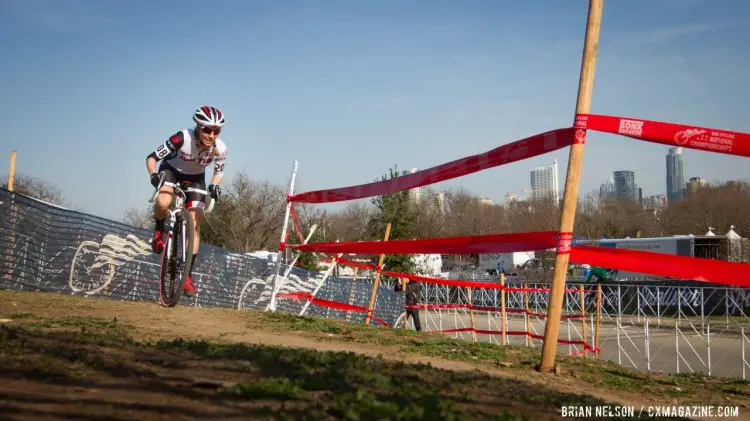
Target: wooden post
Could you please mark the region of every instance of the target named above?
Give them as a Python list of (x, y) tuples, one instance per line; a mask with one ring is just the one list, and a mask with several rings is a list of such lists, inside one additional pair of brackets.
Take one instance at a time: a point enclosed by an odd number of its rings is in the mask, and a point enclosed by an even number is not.
[[(354, 293), (356, 289), (356, 282), (358, 275), (359, 268), (355, 268), (354, 270), (354, 274), (351, 282), (350, 283), (349, 291), (348, 302), (349, 305), (353, 305), (354, 297)], [(350, 322), (350, 317), (351, 311), (347, 309), (346, 314), (346, 320)]]
[(599, 337), (601, 314), (600, 308), (601, 304), (601, 284), (597, 284), (596, 312), (595, 337), (595, 356), (597, 360), (599, 357)]
[[(8, 257), (9, 255), (8, 269), (4, 277), (9, 280), (12, 279), (15, 250), (15, 237), (14, 232), (16, 228), (16, 215), (15, 198), (11, 196), (10, 211), (11, 220), (10, 222), (8, 244)], [(11, 192), (14, 192), (16, 157), (16, 151), (14, 148), (11, 152), (8, 180), (8, 185), (7, 189)]]
[(501, 286), (501, 328), (502, 344), (505, 345), (507, 344), (506, 316), (506, 303), (505, 286), (505, 282), (504, 273), (502, 273), (500, 278)]
[[(543, 372), (548, 372), (554, 369), (559, 331), (561, 312), (565, 289), (565, 285), (577, 203), (581, 168), (584, 155), (585, 130), (576, 130), (573, 143), (570, 148), (559, 233), (560, 237), (555, 262), (555, 268), (550, 293), (547, 320), (541, 360), (539, 370)], [(603, 5), (603, 0), (589, 0), (588, 16), (580, 75), (576, 114), (587, 114), (590, 110), (600, 30)]]
[(12, 192), (13, 190), (14, 192), (15, 171), (16, 161), (16, 151), (15, 149), (11, 151), (10, 165), (9, 170), (8, 181), (8, 185), (7, 189)]
[(477, 343), (477, 337), (475, 329), (475, 318), (472, 303), (471, 289), (470, 287), (466, 287), (467, 296), (468, 300), (470, 314), (472, 333), (473, 338), (473, 342)]
[[(368, 307), (368, 310), (365, 321), (365, 325), (369, 325), (373, 314), (375, 301), (380, 279), (382, 267), (384, 262), (385, 254), (381, 254), (379, 260), (378, 267), (378, 271), (375, 278), (373, 287)], [(391, 227), (391, 223), (387, 223), (386, 229), (384, 237), (384, 241), (388, 241), (390, 233)]]
[[(408, 314), (406, 309), (405, 308), (403, 329), (407, 329), (408, 327)], [(402, 289), (404, 292), (404, 294), (406, 294), (407, 280), (407, 278), (401, 278), (402, 285)]]
[[(582, 331), (583, 343), (587, 343), (586, 321), (585, 302), (584, 288), (583, 284), (579, 284), (580, 301), (581, 313)], [(584, 352), (583, 354), (585, 358), (588, 358), (588, 354), (586, 351), (584, 346)]]
[(532, 329), (531, 331), (530, 320), (531, 315), (530, 313), (528, 293), (528, 285), (524, 283), (523, 285), (524, 291), (524, 305), (526, 317), (525, 316), (526, 324), (526, 332), (527, 344), (533, 340), (530, 335), (531, 335)]

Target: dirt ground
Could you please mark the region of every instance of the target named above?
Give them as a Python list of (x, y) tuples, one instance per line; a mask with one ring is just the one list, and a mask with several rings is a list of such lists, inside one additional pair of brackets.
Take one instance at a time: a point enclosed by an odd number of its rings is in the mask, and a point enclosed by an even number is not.
[[(286, 418), (269, 413), (269, 408), (287, 405), (276, 401), (261, 406), (257, 401), (240, 401), (217, 394), (217, 389), (247, 380), (247, 372), (240, 361), (225, 364), (207, 360), (172, 349), (140, 348), (133, 350), (110, 346), (105, 343), (70, 348), (69, 353), (81, 353), (76, 357), (95, 366), (97, 371), (74, 366), (64, 373), (38, 373), (25, 360), (29, 355), (21, 355), (0, 376), (0, 419), (28, 420), (35, 419), (79, 419), (102, 420), (141, 419), (315, 419), (303, 409)], [(368, 344), (311, 338), (296, 332), (280, 332), (263, 326), (251, 312), (225, 309), (206, 309), (187, 307), (163, 308), (154, 303), (130, 302), (42, 293), (23, 293), (0, 291), (0, 327), (24, 324), (24, 320), (51, 320), (73, 316), (116, 320), (119, 325), (129, 326), (128, 334), (136, 341), (153, 343), (163, 339), (217, 340), (226, 343), (269, 345), (293, 349), (309, 349), (319, 351), (343, 351), (401, 363), (419, 363), (454, 372), (480, 373), (515, 384), (526, 393), (534, 393), (534, 388), (544, 388), (562, 394), (582, 394), (617, 405), (670, 405), (678, 403), (677, 399), (656, 398), (648, 392), (607, 390), (570, 375), (539, 373), (533, 370), (516, 370), (442, 358), (404, 354), (399, 348), (381, 344)], [(30, 349), (59, 352), (68, 336), (55, 336), (53, 332), (15, 339), (26, 345), (24, 354)], [(559, 419), (560, 415), (541, 408), (537, 411), (512, 399), (495, 403), (527, 413), (529, 419)], [(739, 419), (750, 419), (750, 396), (740, 394), (727, 403), (741, 406)], [(364, 414), (360, 418), (334, 417), (329, 419), (370, 419)]]

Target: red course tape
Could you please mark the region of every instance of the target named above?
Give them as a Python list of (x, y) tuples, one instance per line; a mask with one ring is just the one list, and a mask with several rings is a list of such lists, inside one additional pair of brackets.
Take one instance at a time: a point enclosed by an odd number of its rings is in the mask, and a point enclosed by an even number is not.
[[(282, 299), (308, 300), (313, 304), (333, 309), (368, 313), (370, 311), (366, 308), (329, 300), (314, 298), (310, 292), (294, 292), (292, 293), (287, 293), (278, 295), (277, 298)], [(387, 327), (388, 325), (381, 319), (377, 317), (373, 317), (374, 320), (382, 326)]]
[(573, 143), (574, 128), (562, 128), (533, 136), (504, 145), (484, 153), (463, 158), (410, 174), (382, 181), (348, 187), (313, 191), (296, 194), (287, 200), (300, 203), (326, 203), (351, 200), (387, 194), (436, 183), (455, 178), (483, 170), (533, 157), (557, 150), (569, 146)]
[(558, 233), (554, 231), (545, 231), (541, 232), (497, 234), (474, 236), (449, 237), (426, 239), (355, 242), (343, 242), (309, 243), (305, 245), (288, 245), (288, 247), (303, 251), (321, 252), (330, 254), (343, 253), (368, 254), (444, 254), (499, 253), (553, 249), (557, 246)]
[(671, 255), (662, 253), (592, 246), (576, 246), (571, 249), (570, 262), (585, 264), (639, 273), (645, 273), (660, 276), (745, 287), (750, 287), (750, 264), (723, 261), (711, 259)]

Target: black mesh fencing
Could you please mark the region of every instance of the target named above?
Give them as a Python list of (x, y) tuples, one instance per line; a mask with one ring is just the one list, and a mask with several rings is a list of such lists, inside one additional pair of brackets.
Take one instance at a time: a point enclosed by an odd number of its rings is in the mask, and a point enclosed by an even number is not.
[[(158, 302), (159, 255), (152, 252), (149, 243), (152, 232), (122, 223), (63, 208), (0, 188), (0, 290), (41, 291), (75, 295), (85, 295), (122, 300)], [(266, 309), (270, 301), (275, 267), (272, 262), (252, 256), (231, 252), (202, 242), (193, 273), (193, 280), (199, 292), (193, 297), (182, 297), (180, 305), (242, 309)], [(289, 271), (288, 278), (280, 278), (279, 294), (314, 292), (316, 298), (363, 307), (368, 306), (374, 280), (366, 278), (326, 277), (322, 274), (282, 264), (281, 275)], [(364, 320), (366, 313), (332, 309), (312, 304), (305, 307), (307, 300), (279, 298), (276, 310), (300, 315), (303, 309), (305, 315), (344, 319), (358, 323)], [(404, 292), (395, 292), (387, 282), (378, 288), (374, 315), (392, 326), (404, 309)]]

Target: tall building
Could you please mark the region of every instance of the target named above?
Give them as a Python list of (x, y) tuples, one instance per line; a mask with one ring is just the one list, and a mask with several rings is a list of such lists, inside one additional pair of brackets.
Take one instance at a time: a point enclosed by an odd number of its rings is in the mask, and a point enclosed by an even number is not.
[(530, 174), (531, 188), (531, 200), (538, 200), (546, 198), (551, 198), (555, 203), (559, 203), (559, 193), (558, 170), (556, 158), (551, 166), (543, 167), (538, 167), (532, 170)]
[(645, 198), (644, 199), (642, 204), (644, 209), (649, 210), (657, 211), (662, 209), (667, 206), (667, 195), (653, 195)]
[(686, 185), (686, 195), (689, 194), (694, 193), (699, 189), (706, 186), (707, 182), (703, 179), (700, 177), (691, 177)]
[(667, 195), (669, 203), (673, 203), (684, 198), (686, 190), (686, 181), (684, 164), (683, 147), (676, 147), (674, 148), (670, 148), (667, 156), (666, 154), (666, 179)]
[(635, 176), (633, 171), (625, 170), (621, 170), (619, 171), (614, 171), (613, 176), (614, 174), (615, 195), (619, 198), (629, 198), (635, 202), (639, 202), (639, 197), (638, 188), (635, 182)]
[(445, 194), (442, 192), (438, 192), (435, 196), (438, 208), (439, 211), (441, 215), (445, 215)]
[(616, 192), (615, 189), (614, 179), (611, 176), (607, 178), (605, 183), (600, 185), (599, 193), (599, 197), (600, 201), (604, 201), (609, 198), (614, 197)]

